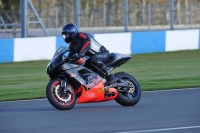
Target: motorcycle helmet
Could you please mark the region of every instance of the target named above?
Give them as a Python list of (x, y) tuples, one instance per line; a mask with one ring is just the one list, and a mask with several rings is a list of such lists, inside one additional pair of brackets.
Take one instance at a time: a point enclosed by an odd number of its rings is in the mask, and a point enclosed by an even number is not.
[(62, 31), (62, 35), (66, 43), (70, 43), (73, 39), (78, 33), (78, 29), (77, 26), (71, 23), (66, 24), (64, 27), (63, 25)]

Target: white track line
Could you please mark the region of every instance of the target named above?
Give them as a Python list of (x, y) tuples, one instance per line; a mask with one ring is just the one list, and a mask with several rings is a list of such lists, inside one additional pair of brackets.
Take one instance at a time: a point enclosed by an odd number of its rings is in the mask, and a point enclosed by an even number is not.
[(118, 132), (114, 132), (117, 133), (143, 133), (156, 132), (167, 131), (178, 130), (189, 129), (193, 129), (200, 128), (200, 126), (190, 126), (188, 127), (183, 127), (169, 128), (158, 129), (144, 130), (132, 131)]

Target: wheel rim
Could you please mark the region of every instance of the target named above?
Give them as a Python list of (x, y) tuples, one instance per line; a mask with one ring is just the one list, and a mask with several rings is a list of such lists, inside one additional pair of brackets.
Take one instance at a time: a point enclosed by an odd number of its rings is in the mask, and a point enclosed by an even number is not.
[(129, 88), (128, 93), (134, 93), (135, 91), (135, 87), (133, 83), (129, 81), (127, 81), (129, 85), (130, 89)]
[(55, 82), (52, 86), (51, 91), (51, 93), (55, 101), (59, 104), (63, 106), (67, 106), (71, 105), (74, 101), (75, 97), (74, 98), (75, 93), (72, 87), (72, 85), (71, 87), (68, 83), (67, 87), (69, 88), (69, 93), (67, 94), (63, 94), (60, 84), (60, 81)]
[(139, 92), (137, 83), (132, 79), (129, 77), (123, 77), (120, 79), (126, 80), (124, 81), (128, 82), (129, 87), (130, 87), (128, 91), (126, 92), (121, 92), (122, 95), (128, 99), (134, 99), (136, 96), (137, 98), (137, 96)]

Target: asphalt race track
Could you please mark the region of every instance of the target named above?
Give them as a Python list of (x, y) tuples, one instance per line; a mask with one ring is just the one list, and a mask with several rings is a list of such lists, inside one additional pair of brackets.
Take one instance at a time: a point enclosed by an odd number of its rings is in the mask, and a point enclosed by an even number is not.
[(78, 104), (71, 110), (65, 111), (60, 111), (51, 106), (47, 99), (21, 101), (7, 102), (0, 102), (0, 133), (155, 133), (200, 133), (200, 88), (195, 88), (191, 89), (187, 89), (165, 91), (145, 92), (142, 93), (142, 97), (140, 101), (136, 106), (130, 107), (124, 107), (113, 101), (104, 102), (100, 103)]

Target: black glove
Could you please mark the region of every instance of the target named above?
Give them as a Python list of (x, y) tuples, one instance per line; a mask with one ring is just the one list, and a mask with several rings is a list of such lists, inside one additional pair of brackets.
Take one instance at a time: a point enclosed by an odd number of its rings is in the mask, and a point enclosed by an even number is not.
[(69, 58), (75, 60), (79, 60), (81, 57), (79, 54), (75, 54), (77, 55), (73, 55), (73, 56)]

